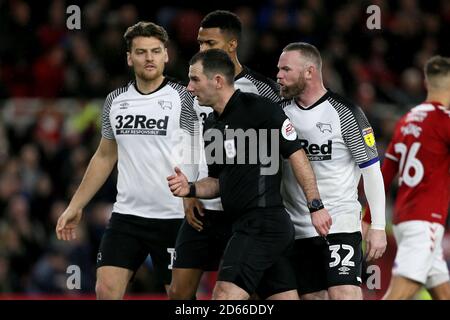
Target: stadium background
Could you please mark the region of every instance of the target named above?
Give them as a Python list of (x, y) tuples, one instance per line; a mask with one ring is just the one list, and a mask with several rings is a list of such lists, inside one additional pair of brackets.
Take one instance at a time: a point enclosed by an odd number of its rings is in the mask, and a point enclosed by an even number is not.
[[(412, 106), (423, 101), (425, 94), (422, 77), (422, 68), (425, 61), (434, 54), (450, 55), (450, 1), (442, 0), (352, 1), (296, 0), (223, 1), (223, 5), (217, 2), (181, 1), (152, 1), (132, 2), (105, 0), (76, 1), (50, 0), (42, 1), (0, 0), (0, 299), (27, 298), (93, 298), (96, 251), (115, 197), (115, 173), (85, 209), (78, 240), (70, 243), (57, 242), (54, 232), (55, 224), (81, 180), (87, 164), (99, 141), (100, 113), (104, 98), (112, 90), (126, 83), (132, 77), (126, 65), (123, 34), (127, 27), (140, 20), (154, 21), (167, 29), (171, 38), (166, 74), (186, 81), (188, 60), (198, 49), (196, 38), (199, 24), (204, 14), (216, 9), (230, 9), (241, 17), (244, 29), (239, 52), (240, 62), (271, 78), (275, 78), (277, 60), (283, 46), (292, 41), (306, 41), (316, 45), (322, 52), (324, 63), (323, 71), (327, 87), (350, 98), (363, 108), (375, 130), (379, 151), (383, 155), (397, 118)], [(153, 275), (149, 258), (130, 287), (128, 298), (163, 298), (161, 286)], [(382, 290), (365, 290), (366, 299), (379, 298), (387, 288), (395, 247), (389, 225), (389, 246), (384, 258), (377, 262), (382, 272)], [(76, 3), (81, 9), (81, 30), (69, 30), (66, 26), (66, 7)], [(366, 7), (373, 3), (381, 8), (381, 30), (368, 30)], [(68, 265), (78, 265), (81, 270), (81, 290), (67, 290)], [(202, 283), (200, 298), (208, 298), (214, 278), (213, 274), (205, 277)], [(445, 257), (450, 263), (450, 237), (448, 233), (444, 240)], [(388, 198), (388, 221), (392, 210), (393, 189)]]

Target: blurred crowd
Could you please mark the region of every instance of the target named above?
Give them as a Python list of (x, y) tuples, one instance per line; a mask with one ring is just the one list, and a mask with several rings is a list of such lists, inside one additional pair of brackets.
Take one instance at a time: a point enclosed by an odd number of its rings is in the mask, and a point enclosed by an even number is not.
[[(450, 1), (442, 0), (350, 1), (294, 0), (227, 1), (220, 6), (209, 3), (198, 4), (194, 1), (156, 1), (128, 2), (108, 0), (94, 0), (76, 1), (81, 10), (81, 30), (69, 30), (66, 25), (68, 2), (62, 0), (44, 1), (0, 0), (0, 292), (51, 293), (66, 293), (67, 265), (76, 264), (83, 270), (81, 292), (92, 293), (94, 289), (96, 251), (115, 198), (115, 174), (110, 178), (85, 211), (83, 222), (77, 242), (63, 243), (55, 239), (54, 226), (81, 180), (89, 160), (99, 141), (100, 114), (104, 98), (111, 91), (129, 81), (132, 76), (126, 64), (126, 48), (122, 37), (126, 28), (140, 20), (154, 21), (167, 29), (171, 39), (166, 74), (187, 81), (188, 60), (198, 49), (196, 38), (200, 21), (207, 12), (217, 9), (232, 10), (242, 19), (243, 35), (239, 48), (240, 62), (270, 78), (275, 78), (277, 61), (282, 48), (289, 42), (304, 41), (317, 45), (323, 55), (325, 84), (332, 90), (343, 94), (363, 108), (376, 131), (380, 155), (389, 141), (396, 119), (410, 107), (423, 101), (426, 96), (421, 69), (427, 59), (436, 54), (450, 56)], [(161, 292), (161, 285), (151, 277), (151, 263), (150, 259), (131, 287), (133, 292)], [(381, 30), (368, 30), (366, 7), (376, 3), (381, 9)]]

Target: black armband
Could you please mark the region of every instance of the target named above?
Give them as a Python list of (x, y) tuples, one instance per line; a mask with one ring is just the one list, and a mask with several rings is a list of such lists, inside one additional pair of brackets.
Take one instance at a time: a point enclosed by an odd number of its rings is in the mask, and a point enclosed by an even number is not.
[(196, 189), (195, 182), (189, 182), (189, 193), (185, 196), (187, 197), (191, 197), (189, 198), (196, 197)]

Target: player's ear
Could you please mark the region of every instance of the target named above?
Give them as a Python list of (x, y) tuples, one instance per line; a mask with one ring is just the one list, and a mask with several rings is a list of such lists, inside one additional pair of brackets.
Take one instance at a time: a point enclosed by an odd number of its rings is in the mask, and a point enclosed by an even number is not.
[(127, 63), (129, 67), (132, 67), (133, 65), (133, 63), (131, 59), (131, 54), (128, 50), (127, 53)]
[(316, 73), (316, 67), (314, 65), (310, 65), (305, 68), (305, 79), (306, 79), (310, 80), (312, 77), (314, 73), (315, 71)]
[(237, 39), (232, 39), (228, 41), (228, 50), (231, 54), (231, 52), (236, 52), (237, 50), (238, 43)]
[(215, 85), (216, 89), (218, 89), (222, 88), (224, 84), (224, 80), (225, 80), (223, 76), (220, 74), (216, 74), (214, 77)]
[(166, 64), (169, 60), (169, 57), (167, 47), (165, 47), (164, 50), (164, 54), (165, 56), (164, 61)]

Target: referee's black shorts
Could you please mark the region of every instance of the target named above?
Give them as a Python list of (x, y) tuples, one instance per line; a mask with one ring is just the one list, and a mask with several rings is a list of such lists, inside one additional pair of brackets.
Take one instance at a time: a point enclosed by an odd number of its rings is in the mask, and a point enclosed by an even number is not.
[(294, 237), (294, 227), (290, 218), (285, 209), (276, 207), (272, 208), (257, 209), (243, 216), (233, 223), (233, 233), (224, 254), (218, 277), (219, 281), (232, 282), (250, 294), (256, 293), (263, 299), (277, 293), (296, 289), (295, 276), (287, 256), (292, 248)]
[(150, 253), (155, 273), (158, 279), (161, 279), (164, 284), (170, 284), (171, 280), (172, 262), (172, 258), (174, 254), (175, 242), (178, 231), (183, 219), (158, 219), (144, 218), (139, 216), (117, 213), (113, 213), (102, 238), (97, 256), (97, 268), (104, 266), (113, 266), (125, 268), (136, 272)]
[(206, 210), (205, 208), (203, 217), (196, 214), (197, 218), (203, 222), (203, 228), (200, 232), (195, 230), (185, 219), (180, 228), (176, 242), (175, 251), (174, 268), (200, 269), (204, 271), (217, 271), (227, 243), (231, 236), (231, 221), (227, 215), (222, 211)]

